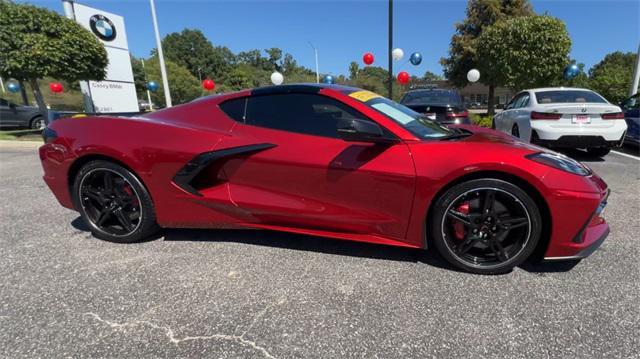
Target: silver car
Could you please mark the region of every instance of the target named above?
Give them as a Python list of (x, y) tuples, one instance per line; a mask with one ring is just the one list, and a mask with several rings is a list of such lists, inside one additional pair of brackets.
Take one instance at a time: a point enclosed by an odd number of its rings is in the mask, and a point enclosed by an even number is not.
[(16, 127), (36, 129), (43, 129), (46, 125), (46, 121), (37, 107), (17, 105), (4, 99), (0, 98), (0, 127)]

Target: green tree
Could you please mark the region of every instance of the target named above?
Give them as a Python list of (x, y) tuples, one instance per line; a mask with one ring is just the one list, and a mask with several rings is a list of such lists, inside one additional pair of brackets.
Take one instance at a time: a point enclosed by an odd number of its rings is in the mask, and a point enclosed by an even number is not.
[[(455, 85), (459, 87), (463, 87), (468, 84), (466, 77), (468, 70), (477, 67), (477, 54), (478, 38), (484, 30), (498, 21), (514, 17), (529, 16), (535, 14), (528, 0), (469, 0), (467, 5), (465, 21), (456, 24), (456, 31), (451, 40), (448, 57), (440, 60), (443, 66), (445, 77)], [(480, 81), (489, 86), (489, 109), (493, 110), (494, 95), (495, 86), (485, 82), (482, 75)]]
[[(546, 15), (542, 16), (519, 17), (501, 21), (486, 29), (479, 38), (477, 50), (477, 66), (481, 74), (481, 81), (491, 87), (506, 86), (517, 89), (546, 86), (558, 81), (569, 61), (568, 55), (571, 47), (571, 42), (564, 23), (558, 19)], [(493, 114), (493, 102), (489, 103), (489, 114)]]
[(426, 71), (422, 78), (423, 81), (430, 82), (440, 81), (443, 80), (442, 76), (436, 74), (430, 71)]
[(135, 88), (136, 88), (136, 92), (139, 98), (146, 98), (146, 87), (147, 81), (146, 77), (145, 70), (140, 59), (135, 58), (134, 56), (130, 56), (130, 58), (134, 80)]
[[(202, 95), (203, 93), (198, 79), (189, 72), (186, 68), (171, 61), (165, 61), (170, 91), (173, 104), (179, 104), (188, 102)], [(145, 62), (145, 69), (148, 80), (157, 82), (158, 84), (162, 83), (158, 57), (153, 57)], [(166, 105), (165, 100), (163, 86), (159, 86), (159, 89), (154, 93), (152, 93), (152, 99), (153, 103), (162, 106)]]
[(358, 62), (352, 61), (349, 66), (349, 74), (351, 80), (355, 80), (357, 77), (360, 70)]
[(171, 33), (165, 36), (162, 41), (162, 46), (165, 58), (179, 65), (188, 69), (192, 75), (198, 79), (203, 78), (210, 78), (218, 82), (222, 82), (228, 74), (235, 59), (232, 52), (227, 47), (214, 47), (211, 43), (200, 30), (189, 29), (185, 29), (180, 32)]
[(592, 67), (589, 71), (589, 83), (591, 88), (599, 93), (613, 103), (617, 103), (623, 100), (627, 97), (629, 88), (631, 87), (635, 58), (635, 54), (631, 52), (624, 53), (618, 51), (606, 55), (602, 61)]
[(43, 95), (40, 90), (38, 80), (48, 77), (74, 82), (80, 80), (101, 80), (105, 78), (108, 61), (106, 50), (96, 37), (76, 22), (51, 11), (31, 5), (17, 4), (3, 0), (0, 0), (0, 76), (12, 78), (29, 83), (41, 112), (45, 115), (47, 110)]

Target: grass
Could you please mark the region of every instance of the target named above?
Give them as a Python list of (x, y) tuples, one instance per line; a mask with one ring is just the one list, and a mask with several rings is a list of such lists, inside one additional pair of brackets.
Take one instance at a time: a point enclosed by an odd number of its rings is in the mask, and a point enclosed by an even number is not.
[(28, 129), (30, 130), (22, 130), (4, 131), (0, 131), (0, 140), (6, 140), (29, 141), (42, 141), (41, 130), (34, 130)]

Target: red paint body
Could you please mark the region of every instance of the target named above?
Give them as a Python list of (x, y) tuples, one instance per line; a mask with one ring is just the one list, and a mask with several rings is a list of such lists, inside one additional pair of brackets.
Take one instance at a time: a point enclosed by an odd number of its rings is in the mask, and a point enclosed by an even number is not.
[[(135, 118), (99, 117), (59, 120), (50, 125), (59, 137), (40, 148), (45, 180), (63, 207), (73, 208), (70, 192), (70, 176), (74, 163), (96, 156), (108, 157), (125, 165), (139, 177), (151, 194), (159, 225), (163, 227), (246, 227), (272, 229), (351, 240), (419, 248), (425, 247), (426, 220), (432, 199), (446, 186), (466, 176), (506, 175), (527, 183), (539, 194), (548, 210), (550, 231), (545, 257), (572, 256), (589, 246), (608, 230), (607, 224), (598, 216), (592, 219), (583, 234), (583, 240), (580, 244), (573, 240), (596, 210), (606, 194), (607, 185), (596, 175), (578, 176), (529, 160), (524, 156), (541, 150), (501, 133), (475, 127), (466, 127), (475, 134), (459, 141), (422, 141), (389, 118), (327, 85), (318, 92), (351, 106), (399, 137), (400, 143), (382, 147), (371, 143), (347, 142), (340, 139), (306, 135), (252, 126), (233, 121), (219, 109), (218, 104), (230, 98), (250, 95), (250, 91), (208, 98)], [(210, 168), (211, 185), (200, 190), (201, 197), (188, 192), (173, 182), (173, 177), (188, 162), (201, 153), (258, 143), (271, 143), (277, 146), (248, 156), (228, 159), (217, 168)]]

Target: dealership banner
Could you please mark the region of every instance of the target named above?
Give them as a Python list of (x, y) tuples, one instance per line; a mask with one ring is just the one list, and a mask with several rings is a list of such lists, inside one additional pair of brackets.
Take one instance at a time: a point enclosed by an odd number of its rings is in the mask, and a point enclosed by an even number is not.
[(100, 113), (129, 112), (138, 112), (139, 110), (129, 52), (124, 20), (122, 16), (117, 15), (73, 2), (73, 11), (75, 20), (98, 38), (105, 46), (108, 56), (109, 62), (105, 81), (90, 81), (82, 86), (82, 92), (92, 100), (94, 111)]

